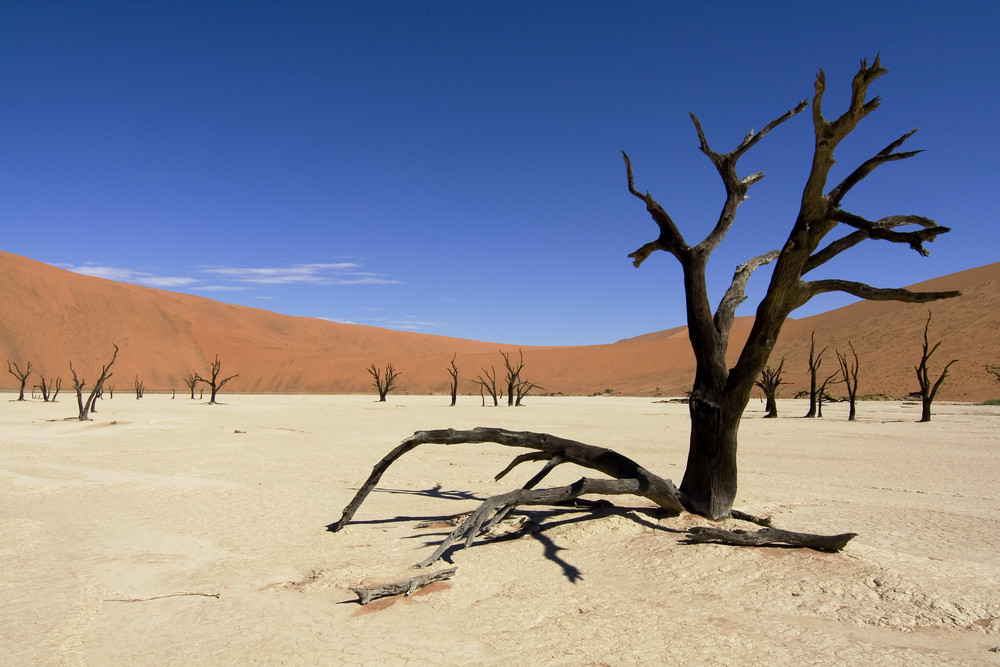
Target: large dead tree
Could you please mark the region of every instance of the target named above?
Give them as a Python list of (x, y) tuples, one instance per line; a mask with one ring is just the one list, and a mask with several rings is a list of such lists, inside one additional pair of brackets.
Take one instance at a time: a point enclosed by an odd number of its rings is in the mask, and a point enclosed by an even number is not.
[(777, 388), (784, 383), (782, 378), (785, 359), (783, 357), (777, 367), (766, 366), (761, 372), (759, 378), (755, 381), (755, 385), (761, 389), (765, 396), (765, 413), (764, 418), (777, 418), (778, 414), (777, 410), (776, 397)]
[(217, 404), (217, 392), (226, 384), (240, 375), (236, 374), (224, 378), (220, 378), (221, 372), (221, 364), (217, 354), (210, 370), (210, 376), (207, 380), (195, 372), (196, 381), (209, 385), (211, 389), (211, 395), (209, 404)]
[(395, 369), (393, 364), (388, 363), (384, 369), (384, 373), (372, 363), (368, 370), (373, 379), (373, 384), (376, 388), (378, 393), (380, 402), (386, 402), (388, 393), (395, 389), (396, 380), (400, 373)]
[[(690, 510), (716, 519), (729, 515), (737, 489), (737, 449), (739, 424), (756, 378), (765, 366), (787, 316), (819, 293), (842, 292), (864, 299), (923, 303), (958, 296), (959, 292), (913, 292), (905, 289), (883, 288), (845, 279), (805, 279), (805, 275), (866, 240), (905, 244), (922, 255), (929, 254), (923, 245), (950, 230), (923, 216), (902, 214), (871, 220), (841, 207), (847, 194), (875, 170), (886, 163), (911, 158), (919, 151), (896, 152), (916, 130), (907, 132), (860, 165), (832, 187), (827, 183), (837, 147), (859, 122), (879, 107), (880, 98), (866, 99), (869, 86), (886, 72), (877, 57), (870, 67), (865, 60), (853, 79), (847, 111), (834, 120), (826, 120), (821, 109), (827, 82), (821, 69), (815, 81), (812, 114), (815, 141), (810, 172), (804, 185), (799, 211), (786, 240), (776, 249), (741, 263), (714, 313), (711, 308), (706, 282), (707, 260), (731, 228), (739, 205), (746, 199), (749, 188), (763, 178), (763, 171), (744, 176), (737, 175), (737, 161), (774, 129), (808, 107), (807, 100), (764, 126), (760, 132), (749, 132), (735, 149), (725, 154), (712, 151), (698, 118), (691, 114), (700, 142), (700, 149), (714, 164), (725, 186), (726, 197), (716, 225), (700, 243), (689, 245), (666, 210), (650, 195), (634, 188), (631, 162), (625, 154), (629, 191), (643, 202), (659, 229), (659, 237), (631, 254), (637, 267), (657, 249), (675, 256), (683, 269), (689, 337), (696, 360), (695, 379), (689, 402), (691, 425), (688, 459), (681, 487)], [(774, 263), (768, 290), (757, 308), (754, 323), (735, 365), (730, 368), (725, 357), (736, 307), (745, 300), (745, 288), (754, 269)], [(822, 245), (833, 231), (847, 228), (845, 233)]]
[[(470, 541), (517, 505), (565, 502), (587, 494), (635, 494), (671, 511), (684, 509), (712, 518), (738, 516), (732, 507), (737, 489), (737, 438), (740, 421), (757, 377), (766, 365), (786, 316), (818, 294), (840, 291), (865, 299), (922, 302), (957, 296), (959, 292), (914, 292), (904, 289), (882, 288), (843, 279), (804, 280), (806, 274), (860, 243), (871, 239), (905, 244), (926, 256), (925, 243), (950, 230), (918, 215), (895, 215), (873, 221), (841, 208), (845, 196), (880, 165), (914, 156), (917, 152), (895, 152), (914, 132), (907, 133), (867, 160), (830, 189), (827, 182), (837, 145), (879, 104), (878, 98), (866, 100), (868, 86), (885, 72), (877, 58), (870, 68), (864, 60), (852, 83), (848, 110), (831, 122), (821, 113), (826, 80), (822, 71), (817, 75), (812, 110), (815, 142), (811, 169), (806, 179), (799, 210), (788, 237), (779, 248), (750, 259), (738, 267), (731, 283), (713, 313), (706, 283), (708, 259), (732, 227), (738, 206), (747, 198), (748, 189), (765, 175), (761, 172), (742, 177), (737, 174), (737, 161), (771, 131), (808, 107), (805, 100), (755, 133), (751, 130), (734, 150), (722, 154), (711, 149), (698, 117), (691, 115), (703, 152), (716, 167), (727, 194), (714, 229), (700, 242), (690, 246), (667, 211), (649, 194), (635, 189), (631, 160), (623, 152), (629, 192), (644, 202), (659, 230), (659, 236), (630, 255), (637, 268), (657, 249), (675, 256), (683, 271), (689, 336), (696, 360), (696, 372), (689, 402), (691, 425), (687, 466), (679, 489), (614, 451), (538, 433), (515, 433), (493, 429), (419, 431), (382, 459), (331, 530), (341, 530), (348, 522), (389, 465), (419, 444), (495, 443), (532, 450), (519, 456), (499, 476), (522, 462), (545, 461), (545, 466), (523, 488), (487, 499), (438, 549), (438, 556), (456, 540)], [(774, 263), (769, 287), (757, 309), (753, 327), (735, 365), (730, 368), (725, 356), (737, 306), (744, 301), (747, 282), (756, 268)], [(717, 537), (717, 531), (692, 536), (744, 544), (780, 541), (839, 550), (853, 534), (815, 540), (766, 527), (751, 538), (743, 531)], [(539, 490), (533, 488), (554, 466), (570, 462), (613, 479), (582, 478), (572, 485)], [(822, 246), (828, 235), (844, 227), (847, 232)]]
[(939, 341), (932, 346), (929, 343), (928, 333), (931, 315), (929, 311), (923, 334), (923, 339), (921, 360), (915, 368), (918, 381), (922, 407), (920, 422), (931, 422), (931, 409), (932, 403), (941, 385), (947, 376), (948, 370), (958, 360), (952, 360), (946, 364), (937, 380), (932, 382), (930, 378), (928, 364), (930, 358), (943, 341)]
[(859, 369), (859, 358), (852, 343), (848, 341), (851, 353), (853, 356), (853, 362), (848, 358), (846, 353), (836, 352), (840, 369), (841, 378), (845, 385), (848, 394), (849, 406), (849, 412), (848, 421), (854, 421), (856, 417), (856, 400), (858, 387)]
[(24, 370), (22, 371), (16, 362), (12, 362), (8, 360), (8, 372), (20, 381), (20, 388), (18, 401), (25, 401), (24, 392), (28, 377), (32, 371), (32, 366), (30, 360), (28, 361)]
[(119, 349), (117, 345), (114, 345), (114, 352), (112, 358), (106, 365), (102, 366), (102, 370), (89, 395), (86, 400), (83, 397), (83, 392), (86, 386), (85, 380), (79, 378), (70, 361), (70, 368), (73, 378), (73, 385), (77, 398), (79, 411), (78, 416), (79, 421), (86, 421), (90, 419), (90, 412), (96, 412), (94, 406), (95, 400), (101, 396), (105, 382), (114, 374), (109, 371), (116, 360)]

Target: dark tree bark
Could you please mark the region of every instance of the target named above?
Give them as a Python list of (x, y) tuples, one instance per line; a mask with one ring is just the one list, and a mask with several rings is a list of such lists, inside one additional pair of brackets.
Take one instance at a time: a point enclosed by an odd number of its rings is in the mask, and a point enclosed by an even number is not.
[(209, 404), (217, 404), (217, 393), (226, 383), (235, 378), (239, 377), (238, 373), (231, 376), (220, 379), (221, 365), (217, 354), (215, 360), (211, 366), (210, 379), (206, 379), (195, 373), (196, 382), (204, 383), (210, 386), (211, 390), (211, 395)]
[(849, 341), (850, 350), (853, 357), (853, 361), (849, 360), (846, 353), (836, 352), (840, 368), (841, 378), (845, 385), (848, 394), (849, 406), (849, 412), (848, 421), (854, 421), (856, 417), (856, 400), (858, 387), (859, 367), (859, 358), (851, 342)]
[[(492, 366), (489, 370), (482, 368), (482, 374), (478, 376), (477, 381), (479, 385), (481, 396), (484, 391), (489, 393), (493, 400), (494, 407), (499, 405), (497, 384), (496, 379), (496, 370)], [(483, 401), (485, 406), (485, 398), (483, 395)]]
[(101, 395), (105, 383), (113, 374), (109, 372), (117, 357), (119, 349), (117, 345), (114, 345), (114, 353), (109, 363), (103, 366), (101, 373), (98, 379), (95, 383), (87, 399), (83, 399), (83, 391), (86, 385), (84, 380), (79, 379), (70, 361), (70, 369), (73, 376), (73, 381), (78, 403), (79, 412), (78, 417), (79, 421), (86, 421), (90, 419), (90, 413), (95, 412), (94, 405), (95, 400)]
[[(837, 290), (863, 299), (926, 302), (957, 296), (959, 292), (913, 292), (903, 289), (881, 288), (843, 279), (804, 280), (806, 274), (860, 243), (871, 239), (905, 244), (923, 255), (928, 254), (923, 244), (950, 230), (918, 215), (893, 215), (873, 221), (841, 208), (845, 196), (880, 165), (912, 157), (918, 152), (895, 152), (914, 132), (906, 133), (852, 171), (844, 180), (830, 188), (828, 180), (836, 148), (862, 119), (879, 107), (879, 99), (865, 100), (869, 85), (886, 72), (877, 57), (870, 68), (865, 60), (853, 79), (847, 111), (833, 121), (825, 119), (821, 109), (827, 81), (822, 71), (817, 75), (811, 113), (815, 138), (811, 168), (803, 189), (799, 211), (782, 248), (751, 259), (737, 268), (732, 283), (713, 314), (705, 281), (708, 258), (733, 225), (738, 206), (746, 199), (749, 188), (765, 176), (761, 171), (742, 177), (737, 174), (737, 161), (771, 131), (808, 107), (807, 100), (763, 127), (760, 132), (750, 132), (731, 153), (718, 153), (711, 149), (697, 116), (691, 115), (703, 152), (716, 167), (727, 194), (716, 226), (698, 245), (689, 245), (666, 210), (649, 194), (635, 189), (631, 161), (624, 153), (629, 192), (642, 201), (659, 229), (659, 236), (630, 255), (636, 267), (658, 249), (676, 257), (683, 271), (689, 336), (696, 360), (696, 374), (689, 404), (691, 423), (689, 454), (681, 487), (690, 510), (716, 519), (729, 515), (737, 488), (737, 447), (739, 422), (757, 377), (765, 366), (787, 315), (816, 295)], [(753, 270), (773, 262), (774, 266), (767, 292), (758, 307), (751, 331), (736, 364), (730, 369), (724, 358), (736, 308), (745, 298), (745, 286)], [(820, 247), (830, 233), (844, 226), (850, 231)], [(916, 226), (916, 231), (896, 231), (902, 226)]]
[(455, 406), (457, 402), (457, 397), (459, 376), (459, 372), (455, 363), (457, 357), (457, 353), (451, 361), (448, 369), (447, 369), (451, 379), (450, 389), (451, 397), (451, 406)]
[(828, 348), (824, 347), (818, 354), (815, 351), (815, 330), (811, 334), (811, 340), (808, 365), (809, 367), (810, 385), (809, 398), (809, 409), (804, 418), (813, 418), (818, 416), (817, 409), (818, 372), (821, 365), (824, 354)]
[(25, 401), (24, 392), (28, 377), (32, 371), (32, 366), (30, 360), (26, 363), (26, 368), (22, 371), (19, 367), (16, 362), (12, 362), (8, 359), (8, 367), (9, 373), (18, 379), (20, 383), (20, 388), (18, 401)]
[(386, 402), (388, 393), (392, 391), (395, 387), (396, 379), (400, 374), (391, 363), (387, 364), (384, 370), (384, 374), (373, 364), (369, 367), (368, 372), (373, 376), (373, 384), (377, 389), (380, 402)]
[(931, 382), (929, 374), (928, 361), (941, 344), (940, 340), (931, 347), (929, 343), (928, 332), (932, 314), (929, 311), (923, 335), (922, 355), (920, 362), (915, 368), (920, 390), (922, 410), (920, 422), (931, 422), (931, 406), (939, 388), (948, 374), (948, 369), (958, 360), (951, 360), (945, 367), (936, 381)]
[(190, 391), (190, 399), (193, 400), (195, 399), (195, 388), (199, 382), (197, 373), (191, 370), (191, 373), (183, 377), (183, 381)]
[(776, 396), (777, 388), (783, 383), (782, 376), (783, 372), (784, 356), (776, 368), (767, 366), (761, 371), (760, 376), (755, 382), (755, 385), (761, 389), (765, 395), (765, 413), (764, 418), (777, 418), (778, 415), (776, 401)]

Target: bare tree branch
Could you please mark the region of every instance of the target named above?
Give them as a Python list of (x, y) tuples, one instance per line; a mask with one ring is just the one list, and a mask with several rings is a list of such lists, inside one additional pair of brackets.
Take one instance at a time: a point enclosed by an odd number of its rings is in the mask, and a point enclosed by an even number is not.
[(917, 131), (915, 128), (890, 144), (876, 155), (863, 163), (837, 186), (829, 192), (829, 196), (832, 206), (838, 206), (843, 197), (856, 185), (879, 166), (887, 162), (907, 159), (924, 151), (918, 150), (901, 153), (892, 153), (896, 149)]
[(810, 298), (818, 294), (836, 291), (844, 292), (866, 300), (892, 300), (911, 303), (924, 303), (941, 299), (961, 296), (961, 292), (957, 291), (933, 292), (914, 292), (901, 288), (877, 288), (863, 283), (837, 279), (828, 279), (812, 281), (805, 283)]
[(645, 202), (647, 210), (660, 229), (660, 237), (655, 241), (647, 244), (628, 256), (634, 259), (633, 263), (636, 268), (651, 254), (653, 250), (660, 249), (671, 253), (680, 260), (689, 253), (690, 249), (673, 220), (656, 200), (647, 191), (644, 195), (634, 188), (634, 178), (630, 159), (626, 152), (622, 151), (626, 167), (628, 187), (630, 193)]
[(780, 250), (774, 250), (746, 261), (736, 269), (730, 286), (720, 302), (714, 318), (716, 330), (728, 340), (728, 334), (734, 318), (737, 307), (746, 300), (745, 290), (750, 277), (755, 270), (774, 261), (780, 254)]

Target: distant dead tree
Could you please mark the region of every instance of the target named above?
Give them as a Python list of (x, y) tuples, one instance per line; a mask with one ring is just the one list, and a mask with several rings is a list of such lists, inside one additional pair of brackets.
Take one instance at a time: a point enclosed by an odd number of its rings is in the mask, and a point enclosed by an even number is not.
[(199, 382), (197, 372), (191, 371), (190, 373), (182, 378), (183, 381), (190, 391), (190, 397), (193, 401), (195, 398), (195, 388)]
[(20, 383), (20, 388), (18, 401), (25, 401), (24, 394), (27, 379), (32, 371), (32, 366), (30, 360), (28, 361), (24, 370), (22, 371), (16, 362), (12, 362), (8, 359), (8, 367), (9, 373), (18, 379)]
[(217, 354), (215, 360), (212, 364), (210, 374), (210, 379), (206, 379), (195, 372), (196, 381), (209, 385), (211, 389), (211, 395), (209, 404), (217, 404), (217, 393), (223, 386), (231, 380), (239, 377), (239, 373), (231, 376), (220, 379), (221, 365)]
[(776, 392), (778, 387), (784, 383), (782, 376), (785, 359), (783, 356), (777, 367), (765, 366), (755, 384), (764, 392), (765, 398), (765, 413), (764, 418), (777, 418), (778, 414), (776, 404)]
[(515, 407), (521, 406), (522, 400), (532, 389), (545, 389), (535, 383), (520, 379), (515, 387), (516, 394)]
[(61, 388), (61, 376), (57, 377), (54, 382), (49, 382), (44, 376), (40, 376), (40, 381), (35, 387), (39, 389), (44, 402), (54, 402)]
[(817, 394), (817, 401), (816, 405), (817, 407), (816, 418), (823, 418), (822, 407), (824, 400), (830, 398), (826, 392), (827, 387), (839, 374), (839, 370), (824, 378), (818, 385)]
[(824, 347), (817, 355), (815, 351), (815, 330), (811, 335), (811, 340), (808, 365), (809, 365), (810, 384), (809, 397), (809, 408), (808, 413), (803, 417), (808, 418), (812, 418), (817, 416), (817, 407), (818, 371), (821, 365), (823, 356), (828, 348)]
[(79, 410), (78, 418), (80, 422), (89, 420), (91, 412), (96, 412), (94, 405), (95, 400), (101, 395), (105, 383), (113, 374), (109, 372), (116, 359), (119, 349), (117, 345), (114, 345), (114, 353), (111, 360), (104, 366), (98, 379), (95, 383), (87, 399), (83, 399), (83, 391), (86, 386), (86, 382), (78, 377), (70, 361), (70, 369), (73, 376), (73, 385), (76, 393)]
[(937, 350), (941, 343), (941, 340), (930, 347), (928, 336), (931, 314), (929, 311), (923, 335), (922, 355), (920, 362), (915, 368), (919, 386), (922, 405), (922, 413), (919, 422), (931, 422), (931, 405), (939, 388), (946, 377), (950, 366), (957, 362), (957, 359), (949, 362), (944, 368), (937, 380), (931, 384), (929, 375), (928, 362), (933, 353)]
[(853, 360), (848, 359), (847, 354), (836, 351), (837, 356), (840, 369), (841, 378), (845, 385), (848, 394), (849, 406), (849, 412), (848, 421), (854, 421), (856, 417), (856, 401), (858, 385), (859, 369), (859, 358), (852, 343), (848, 341)]
[(386, 402), (387, 395), (395, 388), (396, 380), (401, 373), (397, 371), (392, 363), (387, 363), (383, 374), (373, 362), (368, 369), (369, 374), (373, 377), (373, 384), (377, 389), (379, 397), (379, 402)]
[(523, 352), (519, 349), (520, 357), (520, 362), (516, 366), (512, 363), (508, 354), (501, 350), (500, 352), (503, 358), (506, 370), (507, 402), (508, 406), (514, 406), (515, 388), (519, 380), (520, 373), (524, 366), (523, 357)]
[(537, 384), (525, 380), (520, 376), (524, 367), (523, 350), (519, 350), (519, 359), (517, 363), (512, 362), (509, 354), (501, 350), (500, 352), (503, 358), (506, 371), (505, 381), (507, 386), (507, 400), (508, 406), (520, 406), (523, 397), (527, 395), (533, 388), (539, 388)]
[(97, 394), (99, 398), (103, 398), (104, 389), (106, 388), (108, 392), (109, 396), (109, 400), (112, 400), (114, 395), (115, 385), (112, 383), (108, 383), (106, 387), (102, 387), (101, 391)]
[(499, 391), (497, 386), (496, 373), (495, 367), (490, 367), (489, 371), (485, 367), (481, 369), (483, 373), (478, 376), (476, 381), (480, 388), (480, 393), (483, 400), (483, 405), (485, 406), (485, 391), (492, 396), (494, 407), (499, 405), (498, 395)]
[(134, 385), (137, 400), (143, 398), (144, 392), (144, 381), (140, 380), (137, 375), (135, 378)]
[(457, 396), (459, 377), (459, 372), (455, 363), (457, 357), (457, 353), (453, 357), (447, 370), (451, 378), (451, 384), (450, 388), (451, 398), (451, 406), (455, 406), (457, 402)]

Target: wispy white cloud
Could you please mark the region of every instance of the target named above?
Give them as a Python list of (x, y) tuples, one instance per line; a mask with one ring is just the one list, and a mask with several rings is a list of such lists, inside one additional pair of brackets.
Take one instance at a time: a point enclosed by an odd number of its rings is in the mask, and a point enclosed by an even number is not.
[(298, 284), (331, 285), (397, 284), (401, 281), (389, 279), (379, 274), (360, 271), (360, 264), (351, 262), (321, 263), (302, 264), (283, 267), (213, 267), (202, 269), (202, 272), (224, 280), (230, 280), (240, 283), (263, 285)]
[(388, 322), (389, 327), (403, 330), (412, 331), (443, 328), (445, 325), (439, 322), (418, 320), (414, 317), (407, 317), (400, 320)]
[(173, 276), (164, 276), (146, 271), (142, 271), (129, 268), (107, 266), (94, 263), (87, 263), (81, 266), (76, 266), (68, 264), (59, 264), (60, 267), (79, 274), (121, 282), (136, 284), (160, 288), (188, 287), (199, 283), (197, 279), (189, 277)]

